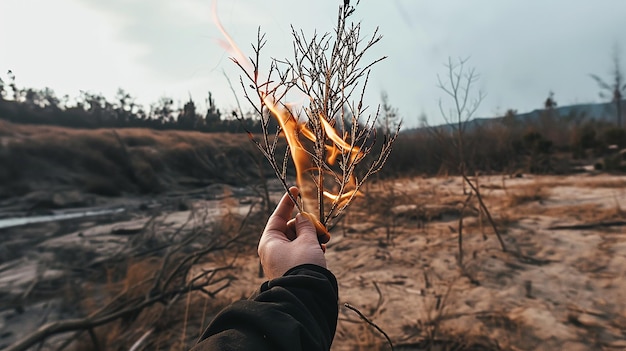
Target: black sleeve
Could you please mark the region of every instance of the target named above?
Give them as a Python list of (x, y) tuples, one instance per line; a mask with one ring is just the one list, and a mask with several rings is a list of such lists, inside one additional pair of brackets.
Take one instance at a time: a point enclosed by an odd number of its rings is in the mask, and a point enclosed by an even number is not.
[(336, 329), (338, 313), (338, 290), (336, 278), (329, 270), (311, 264), (294, 267), (283, 276), (262, 284), (258, 292), (249, 300), (238, 301), (225, 308), (213, 320), (201, 337), (199, 343), (191, 350), (195, 351), (222, 350), (329, 350)]

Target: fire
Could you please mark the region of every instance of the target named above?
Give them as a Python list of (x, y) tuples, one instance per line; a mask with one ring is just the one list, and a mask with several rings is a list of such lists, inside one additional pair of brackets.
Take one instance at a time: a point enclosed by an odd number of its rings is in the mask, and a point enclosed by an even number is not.
[[(277, 121), (289, 146), (290, 154), (295, 166), (296, 174), (296, 182), (301, 194), (304, 207), (301, 213), (315, 224), (321, 242), (326, 242), (331, 238), (324, 224), (327, 218), (320, 218), (320, 211), (307, 212), (303, 210), (319, 210), (319, 202), (317, 198), (318, 188), (322, 184), (312, 182), (310, 175), (320, 172), (313, 159), (312, 152), (306, 149), (300, 137), (304, 137), (312, 142), (317, 142), (317, 136), (304, 122), (300, 122), (290, 104), (275, 100), (274, 97), (259, 90), (264, 104)], [(341, 136), (331, 124), (326, 116), (321, 113), (317, 115), (318, 121), (312, 121), (320, 125), (324, 140), (326, 152), (326, 165), (331, 166), (335, 165), (338, 157), (347, 157), (350, 163), (363, 156), (361, 150), (347, 141), (348, 135)], [(212, 8), (213, 19), (217, 27), (227, 40), (220, 40), (220, 45), (232, 55), (231, 59), (241, 67), (251, 77), (256, 77), (253, 66), (223, 27), (217, 15), (217, 1), (214, 0)], [(332, 207), (336, 209), (343, 207), (356, 196), (361, 194), (356, 189), (356, 179), (351, 175), (347, 184), (335, 193), (325, 189), (322, 193), (325, 198), (331, 201)], [(321, 170), (322, 176), (331, 176), (329, 169)]]

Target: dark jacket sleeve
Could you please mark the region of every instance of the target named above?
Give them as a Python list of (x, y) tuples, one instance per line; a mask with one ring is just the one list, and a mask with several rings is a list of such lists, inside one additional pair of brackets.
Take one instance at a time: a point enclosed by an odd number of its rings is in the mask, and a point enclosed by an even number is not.
[(222, 350), (329, 350), (336, 330), (338, 311), (338, 289), (336, 279), (332, 273), (326, 269), (315, 265), (301, 265), (291, 269), (282, 277), (263, 283), (258, 291), (248, 300), (238, 301), (227, 307), (218, 314), (206, 329), (193, 351)]

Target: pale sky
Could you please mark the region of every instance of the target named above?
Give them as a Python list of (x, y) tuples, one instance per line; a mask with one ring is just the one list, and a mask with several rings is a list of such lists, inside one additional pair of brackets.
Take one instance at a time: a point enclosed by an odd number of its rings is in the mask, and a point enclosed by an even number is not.
[[(593, 73), (609, 78), (612, 50), (617, 45), (622, 51), (622, 69), (626, 71), (626, 1), (620, 0), (471, 0), (361, 0), (353, 19), (363, 21), (363, 35), (369, 35), (377, 25), (384, 40), (371, 50), (371, 58), (389, 56), (373, 68), (367, 103), (372, 106), (378, 105), (381, 91), (387, 91), (391, 104), (397, 107), (409, 127), (417, 126), (420, 113), (425, 113), (433, 125), (441, 122), (437, 101), (444, 95), (437, 87), (437, 74), (445, 74), (444, 62), (450, 57), (471, 57), (469, 63), (480, 75), (478, 86), (487, 94), (476, 117), (490, 117), (512, 108), (522, 112), (539, 108), (551, 89), (559, 105), (600, 101), (597, 86), (588, 74)], [(126, 90), (145, 106), (164, 95), (184, 103), (190, 94), (201, 108), (209, 91), (213, 92), (218, 107), (225, 111), (233, 110), (235, 100), (222, 72), (226, 72), (232, 81), (238, 81), (239, 72), (217, 41), (222, 37), (211, 20), (211, 0), (0, 0), (0, 77), (5, 78), (7, 69), (14, 71), (19, 87), (52, 88), (59, 95), (77, 96), (80, 90), (99, 92), (111, 99), (119, 86)], [(333, 31), (340, 0), (299, 1), (278, 0), (219, 0), (218, 14), (224, 26), (247, 55), (253, 53), (249, 44), (256, 40), (257, 27), (267, 34), (268, 44), (262, 56), (279, 58), (292, 57), (290, 23), (308, 33)], [(241, 98), (241, 90), (237, 85), (236, 90)]]

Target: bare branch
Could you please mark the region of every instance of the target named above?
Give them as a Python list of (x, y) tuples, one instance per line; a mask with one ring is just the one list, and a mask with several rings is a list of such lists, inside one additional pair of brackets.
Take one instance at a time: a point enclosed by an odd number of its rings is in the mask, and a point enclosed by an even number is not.
[[(287, 169), (291, 159), (296, 169), (297, 182), (308, 204), (295, 202), (299, 211), (312, 210), (322, 226), (333, 227), (335, 221), (359, 193), (359, 188), (369, 176), (381, 170), (391, 151), (391, 146), (399, 133), (400, 121), (395, 128), (387, 128), (377, 156), (369, 165), (362, 164), (366, 171), (360, 172), (362, 161), (371, 159), (367, 155), (374, 152), (376, 121), (379, 115), (379, 109), (375, 115), (367, 114), (367, 107), (363, 102), (371, 68), (386, 57), (363, 63), (365, 54), (383, 38), (376, 29), (368, 38), (361, 38), (361, 23), (350, 23), (347, 19), (355, 10), (354, 6), (345, 4), (339, 8), (335, 32), (320, 34), (315, 32), (310, 36), (292, 26), (293, 48), (293, 59), (272, 59), (266, 78), (259, 78), (260, 53), (265, 43), (265, 37), (259, 31), (256, 43), (252, 45), (254, 53), (249, 60), (254, 72), (246, 71), (247, 66), (233, 60), (244, 73), (240, 79), (246, 100), (252, 105), (261, 118), (262, 135), (258, 141), (248, 134), (267, 160), (284, 187), (288, 190)], [(282, 100), (292, 91), (302, 94), (308, 101), (300, 111)], [(285, 153), (279, 152), (277, 140), (279, 136), (285, 136), (289, 145)], [(279, 128), (276, 133), (270, 130), (270, 114), (278, 121)], [(357, 179), (357, 172), (364, 175)]]

